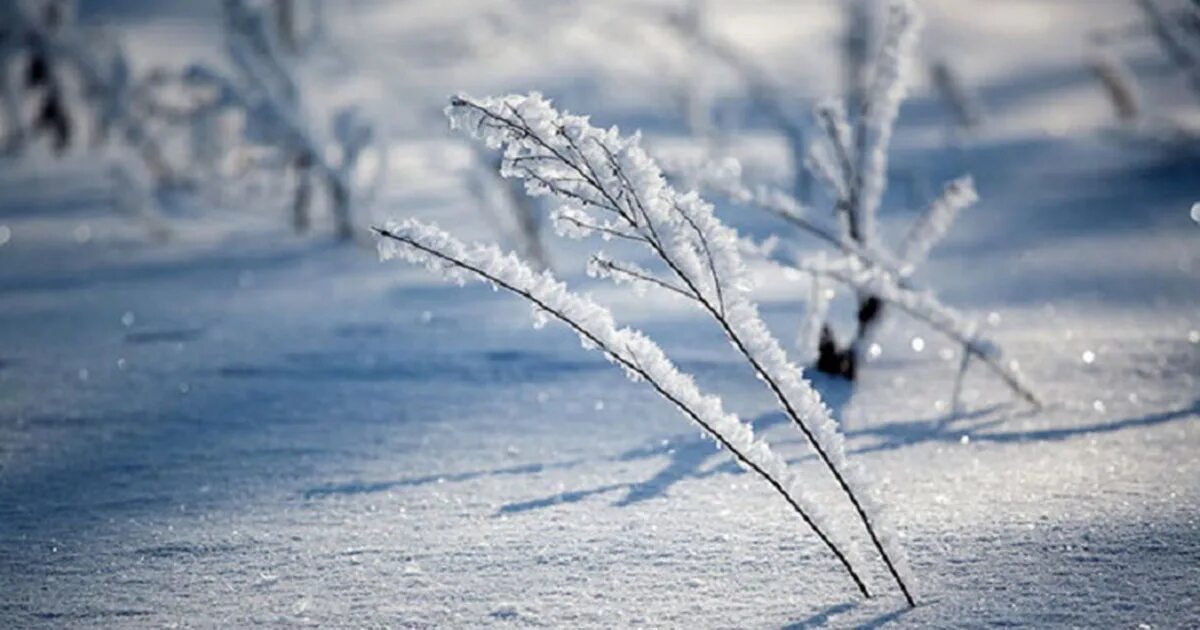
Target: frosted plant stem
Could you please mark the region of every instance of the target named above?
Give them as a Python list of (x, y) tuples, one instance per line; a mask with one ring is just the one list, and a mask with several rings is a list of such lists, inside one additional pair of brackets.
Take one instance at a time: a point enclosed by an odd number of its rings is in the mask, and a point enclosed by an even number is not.
[(844, 553), (824, 532), (778, 480), (745, 454), (709, 424), (694, 410), (674, 395), (640, 364), (617, 349), (611, 347), (597, 336), (565, 314), (526, 290), (465, 261), (459, 260), (412, 238), (377, 227), (372, 227), (378, 235), (402, 243), (448, 264), (466, 271), (530, 302), (543, 311), (563, 323), (630, 372), (645, 380), (655, 391), (703, 429), (734, 455), (736, 459), (768, 483), (788, 504), (834, 555), (846, 571), (861, 594), (866, 598), (872, 597), (865, 583), (855, 570)]
[(880, 248), (869, 250), (854, 240), (842, 237), (831, 230), (815, 223), (805, 216), (806, 207), (800, 200), (780, 189), (762, 186), (753, 190), (742, 181), (739, 173), (722, 172), (718, 174), (708, 173), (702, 168), (690, 175), (698, 178), (698, 184), (708, 190), (726, 197), (738, 204), (750, 206), (774, 215), (814, 237), (831, 245), (846, 254), (857, 257), (867, 264), (879, 267), (899, 276), (903, 275), (899, 264), (886, 258)]
[(704, 298), (699, 290), (683, 272), (679, 270), (657, 243), (651, 242), (651, 246), (659, 256), (691, 290), (703, 308), (714, 318), (738, 351), (744, 357), (771, 392), (792, 422), (803, 434), (850, 502), (889, 572), (910, 607), (915, 607), (915, 601), (892, 559), (883, 546), (867, 513), (839, 467), (833, 461), (807, 424), (803, 420), (775, 378), (765, 369), (727, 319), (710, 301)]
[(820, 339), (828, 314), (832, 292), (826, 285), (826, 281), (818, 276), (810, 275), (810, 296), (796, 340), (796, 346), (799, 353), (799, 361), (805, 365), (812, 364), (818, 358)]
[[(1043, 404), (1039, 397), (1014, 373), (1001, 364), (976, 341), (962, 331), (946, 324), (943, 317), (936, 316), (924, 308), (915, 307), (902, 297), (915, 293), (898, 286), (894, 289), (897, 296), (888, 291), (875, 291), (875, 295), (886, 303), (891, 304), (915, 318), (929, 325), (939, 332), (951, 338), (961, 345), (966, 355), (978, 359), (1005, 382), (1012, 391), (1038, 409), (1042, 408)], [(803, 271), (827, 277), (857, 289), (861, 289), (863, 283), (847, 274), (834, 270), (804, 267)], [(951, 310), (934, 301), (931, 306), (941, 311)], [(927, 302), (932, 298), (924, 297)]]
[(700, 304), (714, 319), (772, 393), (791, 421), (803, 434), (850, 502), (864, 526), (872, 543), (910, 607), (915, 607), (915, 601), (892, 559), (885, 549), (868, 514), (848, 482), (840, 466), (836, 465), (823, 446), (797, 411), (779, 383), (764, 367), (748, 348), (746, 343), (726, 318), (723, 307), (714, 304), (706, 298), (688, 275), (678, 267), (654, 236), (646, 240), (658, 257), (666, 263), (680, 280), (684, 282)]
[(842, 437), (810, 383), (806, 382), (766, 327), (747, 293), (749, 284), (737, 245), (736, 233), (714, 217), (712, 206), (694, 194), (682, 195), (665, 183), (660, 169), (638, 145), (638, 137), (622, 138), (616, 128), (605, 131), (591, 126), (585, 118), (557, 112), (538, 94), (477, 101), (461, 96), (453, 98), (447, 111), (453, 125), (496, 147), (505, 146), (504, 175), (525, 179), (529, 194), (554, 196), (564, 203), (556, 220), (562, 235), (581, 239), (589, 230), (576, 230), (585, 222), (603, 228), (605, 235), (619, 235), (645, 244), (679, 282), (676, 286), (707, 312), (775, 398), (779, 406), (803, 434), (850, 503), (892, 577), (910, 605), (915, 603), (897, 564), (903, 552), (882, 539), (877, 529), (884, 526), (878, 514), (873, 519), (848, 477), (849, 465), (842, 453)]
[(755, 357), (741, 336), (735, 331), (721, 309), (720, 310), (706, 298), (683, 271), (679, 269), (658, 243), (652, 239), (649, 243), (655, 252), (689, 288), (703, 308), (716, 320), (726, 335), (766, 385), (795, 426), (801, 431), (852, 505), (891, 576), (901, 591), (910, 607), (915, 607), (915, 601), (892, 559), (883, 546), (867, 513), (839, 467), (833, 461), (807, 424), (801, 417), (780, 385)]
[(858, 498), (851, 488), (840, 468), (833, 463), (830, 457), (805, 422), (803, 422), (788, 398), (774, 380), (753, 357), (739, 337), (733, 331), (725, 320), (716, 313), (710, 306), (705, 306), (720, 323), (727, 335), (767, 385), (794, 424), (799, 428), (835, 479), (842, 491), (850, 501), (876, 549), (893, 579), (901, 591), (910, 607), (915, 607), (915, 601), (889, 554), (885, 550), (870, 519)]

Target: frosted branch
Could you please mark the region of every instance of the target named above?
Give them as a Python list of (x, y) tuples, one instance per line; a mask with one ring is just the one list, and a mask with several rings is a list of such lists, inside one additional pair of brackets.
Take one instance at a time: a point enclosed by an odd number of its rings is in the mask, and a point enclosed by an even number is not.
[(963, 176), (946, 184), (941, 195), (926, 210), (911, 227), (898, 256), (904, 274), (909, 275), (926, 257), (935, 244), (943, 238), (955, 221), (960, 211), (974, 204), (978, 199), (971, 176)]
[[(696, 297), (696, 302), (715, 322), (775, 398), (780, 407), (802, 433), (849, 500), (885, 565), (910, 604), (914, 602), (900, 573), (905, 570), (902, 554), (875, 498), (859, 480), (861, 473), (846, 459), (844, 439), (820, 397), (770, 333), (748, 294), (752, 285), (738, 250), (738, 234), (715, 217), (712, 206), (694, 193), (679, 193), (667, 183), (657, 165), (641, 147), (638, 135), (622, 137), (616, 128), (602, 130), (591, 126), (586, 118), (558, 112), (540, 94), (475, 100), (464, 96), (455, 97), (446, 111), (454, 127), (465, 131), (493, 147), (504, 147), (504, 175), (524, 178), (530, 195), (554, 194), (574, 219), (638, 234), (673, 277), (680, 290)], [(543, 184), (553, 178), (565, 178), (558, 188)]]
[(754, 436), (752, 427), (724, 409), (719, 398), (701, 393), (691, 377), (680, 372), (657, 345), (640, 332), (626, 327), (618, 328), (611, 313), (587, 297), (571, 292), (548, 272), (537, 273), (513, 254), (504, 254), (495, 246), (467, 245), (433, 226), (410, 219), (400, 223), (392, 222), (376, 232), (380, 235), (379, 250), (382, 259), (400, 258), (414, 264), (422, 264), (450, 279), (462, 283), (469, 279), (485, 282), (515, 294), (528, 301), (541, 313), (564, 324), (578, 335), (586, 348), (599, 350), (612, 362), (621, 367), (630, 379), (646, 383), (730, 452), (741, 465), (754, 472), (781, 495), (838, 559), (864, 596), (869, 596), (866, 587), (839, 546), (828, 535), (828, 524), (822, 521), (818, 505), (804, 496), (800, 480), (763, 439)]

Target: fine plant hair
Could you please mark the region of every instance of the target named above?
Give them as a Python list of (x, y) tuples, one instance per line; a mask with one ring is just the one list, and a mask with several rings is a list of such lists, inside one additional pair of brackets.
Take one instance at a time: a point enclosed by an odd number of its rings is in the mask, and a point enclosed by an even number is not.
[(908, 586), (903, 554), (874, 496), (864, 488), (858, 468), (846, 459), (844, 440), (822, 399), (765, 326), (748, 294), (751, 284), (738, 247), (737, 234), (714, 216), (712, 207), (695, 193), (681, 193), (666, 183), (661, 171), (640, 146), (640, 137), (623, 138), (614, 128), (606, 131), (592, 127), (585, 118), (556, 112), (539, 94), (479, 100), (456, 96), (448, 109), (452, 124), (495, 148), (504, 147), (503, 175), (522, 179), (530, 195), (549, 195), (562, 204), (553, 215), (556, 230), (565, 237), (582, 238), (593, 234), (645, 247), (663, 267), (657, 272), (599, 253), (590, 260), (589, 272), (596, 276), (663, 289), (691, 301), (714, 322), (753, 371), (794, 426), (800, 430), (851, 506), (890, 576), (910, 604), (914, 601)]
[[(811, 334), (811, 313), (803, 325), (801, 356), (813, 352), (813, 339), (818, 340), (816, 366), (820, 370), (852, 378), (886, 304), (927, 323), (959, 344), (964, 355), (956, 381), (955, 406), (965, 370), (977, 360), (999, 376), (1014, 393), (1036, 406), (1041, 402), (1011, 362), (1004, 361), (998, 345), (982, 336), (975, 324), (915, 285), (912, 276), (934, 246), (945, 236), (958, 214), (978, 199), (970, 177), (952, 180), (918, 218), (894, 251), (876, 235), (875, 220), (886, 184), (887, 156), (893, 127), (906, 90), (919, 19), (911, 0), (894, 0), (889, 7), (889, 19), (874, 66), (873, 79), (860, 112), (852, 122), (841, 100), (829, 100), (818, 105), (814, 114), (823, 137), (811, 147), (807, 165), (834, 197), (835, 226), (822, 225), (802, 202), (784, 191), (763, 186), (751, 187), (742, 182), (740, 168), (736, 161), (701, 165), (686, 175), (704, 188), (724, 195), (734, 202), (766, 210), (836, 250), (841, 260), (826, 261), (824, 256), (797, 262), (795, 255), (757, 246), (748, 249), (772, 260), (836, 282), (852, 289), (858, 301), (858, 329), (850, 343), (839, 345), (827, 325), (818, 335)], [(811, 310), (821, 310), (820, 304), (810, 304)]]

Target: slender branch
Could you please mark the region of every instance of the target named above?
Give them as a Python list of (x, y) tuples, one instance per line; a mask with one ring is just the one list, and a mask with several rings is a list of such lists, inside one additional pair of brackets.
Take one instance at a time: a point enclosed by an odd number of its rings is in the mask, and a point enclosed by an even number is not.
[(736, 457), (738, 461), (769, 483), (784, 499), (835, 556), (847, 572), (862, 595), (867, 598), (871, 597), (865, 583), (853, 568), (845, 555), (804, 510), (781, 483), (743, 453), (700, 417), (696, 412), (673, 395), (637, 362), (611, 348), (598, 337), (564, 314), (525, 290), (511, 284), (477, 267), (456, 259), (407, 237), (376, 227), (371, 227), (378, 235), (403, 243), (438, 259), (469, 272), (525, 299), (564, 324), (614, 359), (618, 363), (647, 382), (655, 391), (701, 427)]
[(621, 214), (620, 210), (588, 198), (581, 195), (575, 192), (561, 187), (557, 182), (545, 178), (528, 168), (521, 167), (525, 177), (532, 179), (540, 183), (556, 194), (569, 198), (578, 202), (583, 205), (610, 211)]
[[(904, 301), (884, 292), (875, 292), (878, 298), (893, 305), (917, 319), (924, 322), (961, 345), (965, 353), (978, 359), (1005, 382), (1012, 391), (1030, 403), (1036, 408), (1041, 408), (1043, 404), (1038, 396), (1021, 382), (1016, 376), (996, 361), (994, 357), (982, 347), (977, 340), (971, 338), (921, 309), (913, 307)], [(859, 289), (861, 284), (849, 275), (834, 270), (805, 268), (804, 271), (830, 278), (854, 288)], [(913, 291), (897, 286), (897, 292), (913, 293)], [(944, 306), (937, 304), (940, 309), (949, 310)]]
[(833, 246), (844, 253), (856, 257), (866, 265), (880, 268), (894, 274), (901, 279), (902, 286), (910, 286), (901, 269), (895, 264), (882, 258), (877, 252), (869, 250), (856, 241), (842, 238), (825, 228), (812, 222), (796, 211), (790, 204), (800, 205), (798, 201), (783, 191), (772, 188), (768, 193), (762, 192), (755, 194), (740, 183), (732, 187), (725, 187), (720, 191), (735, 201), (761, 209), (778, 217), (809, 234)]
[(639, 243), (646, 243), (645, 238), (637, 234), (629, 234), (607, 227), (588, 223), (571, 216), (558, 216), (557, 220), (571, 223), (584, 230), (594, 231), (614, 237), (623, 239)]
[(690, 300), (698, 301), (700, 298), (684, 289), (674, 285), (662, 279), (641, 271), (629, 268), (623, 267), (617, 262), (593, 256), (592, 261), (596, 264), (611, 272), (627, 276), (633, 279), (642, 281), (653, 284), (670, 291)]
[(696, 234), (707, 260), (721, 315), (725, 316), (725, 308), (723, 292), (716, 268), (715, 261), (706, 237), (690, 216), (679, 208), (678, 204), (671, 204), (676, 211), (692, 229)]
[[(802, 414), (796, 409), (778, 378), (762, 364), (738, 331), (741, 327), (725, 317), (723, 304), (716, 304), (699, 289), (699, 279), (692, 276), (668, 249), (659, 235), (650, 213), (639, 197), (638, 189), (624, 173), (620, 163), (605, 144), (595, 137), (590, 137), (607, 154), (613, 174), (621, 188), (618, 197), (632, 198), (632, 211), (641, 215), (645, 222), (641, 224), (633, 217), (621, 215), (629, 226), (645, 236), (647, 245), (684, 285), (686, 291), (696, 296), (703, 309), (709, 313), (756, 373), (766, 384), (790, 419), (802, 432), (850, 502), (889, 572), (910, 606), (916, 605), (912, 595), (875, 530), (875, 526), (843, 472), (806, 422), (810, 409)], [(621, 207), (611, 192), (595, 178), (590, 162), (585, 158), (582, 166), (568, 160), (520, 119), (519, 128), (511, 132), (517, 139), (526, 139), (560, 158), (565, 165), (579, 173), (589, 186), (616, 206)], [(451, 101), (453, 105), (461, 104), (492, 118), (508, 120), (486, 108), (460, 98)], [(517, 112), (510, 102), (503, 102), (507, 110)], [(703, 235), (698, 226), (692, 221), (691, 226)], [(717, 276), (714, 289), (722, 284)], [(687, 215), (676, 207), (675, 211)], [(710, 265), (710, 269), (715, 271), (715, 265)]]
[(915, 600), (901, 577), (893, 561), (885, 550), (864, 508), (843, 474), (797, 411), (774, 377), (764, 368), (749, 350), (747, 345), (720, 310), (704, 297), (690, 277), (683, 271), (657, 241), (653, 240), (649, 243), (656, 253), (698, 298), (698, 302), (713, 318), (760, 378), (768, 387), (793, 423), (798, 427), (851, 503), (882, 560), (910, 606), (915, 606)]
[(849, 500), (863, 524), (875, 548), (880, 555), (893, 579), (900, 589), (910, 607), (915, 607), (915, 601), (889, 554), (885, 550), (869, 517), (841, 471), (833, 462), (811, 430), (803, 421), (780, 386), (752, 355), (745, 344), (732, 328), (728, 321), (721, 316), (706, 302), (702, 301), (705, 307), (717, 320), (730, 339), (760, 377), (767, 385), (792, 421), (802, 432)]

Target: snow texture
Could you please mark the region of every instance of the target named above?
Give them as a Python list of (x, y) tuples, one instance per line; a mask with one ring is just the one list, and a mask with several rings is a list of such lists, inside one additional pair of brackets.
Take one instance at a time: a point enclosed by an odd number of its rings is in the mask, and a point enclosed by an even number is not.
[[(875, 597), (866, 601), (851, 590), (844, 571), (781, 498), (643, 383), (635, 385), (561, 326), (531, 329), (528, 304), (479, 283), (448, 287), (421, 268), (378, 262), (373, 250), (292, 233), (278, 197), (170, 195), (162, 207), (170, 241), (147, 238), (146, 225), (123, 210), (108, 158), (142, 160), (80, 146), (54, 157), (34, 138), (21, 158), (0, 157), (0, 628), (180, 627), (609, 628), (1192, 628), (1200, 617), (1196, 505), (1200, 505), (1200, 305), (1194, 153), (1178, 152), (1180, 127), (1197, 128), (1195, 95), (1129, 0), (978, 2), (925, 0), (924, 55), (947, 59), (987, 105), (987, 119), (968, 136), (948, 138), (946, 108), (918, 76), (891, 141), (889, 190), (877, 216), (880, 244), (896, 247), (945, 182), (969, 171), (981, 195), (907, 282), (965, 314), (1039, 390), (1041, 409), (1025, 404), (974, 358), (955, 406), (950, 392), (963, 347), (897, 307), (884, 317), (855, 387), (808, 375), (841, 425), (850, 457), (875, 473), (918, 577), (916, 609), (904, 606), (877, 562), (863, 567)], [(375, 212), (441, 224), (467, 243), (497, 238), (463, 183), (476, 161), (439, 115), (448, 94), (543, 90), (559, 106), (642, 131), (652, 155), (736, 157), (752, 194), (760, 183), (790, 191), (792, 150), (737, 76), (715, 63), (667, 50), (702, 70), (718, 139), (692, 138), (661, 56), (671, 43), (643, 17), (663, 3), (365, 0), (324, 4), (327, 40), (314, 45), (299, 78), (318, 128), (347, 103), (388, 124), (375, 138), (390, 158)], [(677, 368), (762, 437), (805, 483), (803, 491), (849, 529), (854, 519), (822, 465), (695, 301), (645, 283), (644, 295), (582, 273), (597, 244), (553, 238), (546, 241), (559, 278), (655, 340)], [(837, 49), (843, 2), (707, 0), (703, 27), (767, 70), (798, 121), (814, 99), (843, 90)], [(78, 25), (120, 41), (135, 85), (156, 68), (204, 67), (234, 77), (223, 43), (222, 3), (173, 0), (79, 1)], [(742, 243), (772, 240), (788, 265), (818, 250), (838, 251), (836, 217), (815, 198), (801, 216), (828, 229), (833, 241), (789, 237), (790, 222), (705, 194)], [(760, 316), (790, 347), (801, 319), (810, 279), (742, 251)], [(1105, 33), (1143, 91), (1147, 127), (1114, 133), (1113, 107), (1087, 65), (1094, 33)], [(669, 277), (643, 246), (615, 237), (602, 245), (610, 261)], [(841, 284), (829, 311), (835, 328), (853, 319), (853, 291)], [(16, 89), (24, 67), (15, 58), (3, 68)], [(36, 104), (19, 92), (18, 115), (30, 116)], [(385, 220), (363, 207), (359, 227)]]

